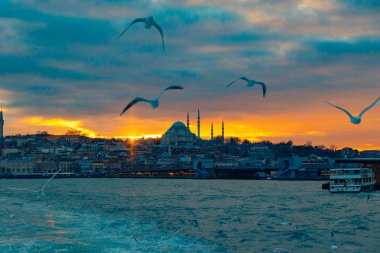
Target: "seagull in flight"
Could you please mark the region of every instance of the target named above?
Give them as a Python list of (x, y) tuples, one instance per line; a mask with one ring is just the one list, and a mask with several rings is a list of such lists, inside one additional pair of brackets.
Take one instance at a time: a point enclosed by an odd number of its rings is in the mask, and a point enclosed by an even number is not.
[(121, 33), (118, 38), (119, 40), (123, 35), (129, 28), (131, 26), (136, 23), (142, 22), (145, 23), (145, 27), (146, 29), (150, 29), (153, 26), (159, 31), (162, 39), (162, 44), (164, 52), (165, 50), (164, 37), (162, 28), (159, 26), (152, 16), (148, 16), (150, 17), (142, 18), (137, 18), (130, 23)]
[(332, 106), (336, 107), (336, 108), (341, 110), (347, 114), (349, 116), (351, 123), (355, 124), (359, 124), (361, 122), (361, 118), (365, 112), (366, 112), (376, 105), (379, 102), (380, 98), (379, 96), (376, 101), (375, 101), (369, 106), (362, 110), (360, 114), (357, 116), (356, 117), (354, 116), (349, 112), (345, 109), (336, 105), (333, 104), (327, 101), (324, 101), (327, 103), (331, 105)]
[(159, 105), (159, 98), (164, 92), (168, 90), (179, 89), (183, 89), (183, 87), (181, 86), (176, 85), (172, 85), (167, 87), (160, 92), (156, 98), (150, 100), (145, 98), (139, 97), (137, 97), (130, 102), (123, 110), (120, 114), (121, 117), (130, 107), (131, 107), (137, 103), (141, 102), (145, 102), (150, 104), (153, 109), (157, 108)]
[(263, 92), (263, 97), (265, 97), (266, 93), (266, 87), (265, 83), (249, 79), (245, 77), (240, 77), (236, 79), (227, 85), (227, 87), (231, 86), (234, 83), (239, 80), (243, 80), (247, 82), (247, 87), (252, 87), (256, 84), (258, 84), (262, 86)]

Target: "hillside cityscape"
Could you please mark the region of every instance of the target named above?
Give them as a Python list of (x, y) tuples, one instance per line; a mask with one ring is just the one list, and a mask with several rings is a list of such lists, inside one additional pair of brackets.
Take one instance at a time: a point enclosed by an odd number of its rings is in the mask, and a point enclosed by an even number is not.
[[(295, 145), (292, 141), (277, 143), (273, 143), (269, 141), (252, 142), (234, 137), (225, 138), (225, 127), (222, 121), (222, 135), (214, 136), (213, 124), (210, 129), (210, 138), (206, 140), (200, 137), (200, 115), (198, 110), (197, 129), (197, 134), (191, 133), (188, 115), (186, 125), (180, 121), (176, 122), (159, 138), (142, 138), (137, 140), (121, 139), (90, 138), (83, 135), (78, 131), (69, 131), (63, 135), (52, 135), (45, 131), (40, 131), (34, 134), (7, 136), (3, 137), (3, 128), (1, 128), (1, 145), (0, 178), (46, 176), (59, 171), (61, 176), (71, 177), (112, 176), (156, 176), (169, 177), (173, 176), (186, 177), (255, 178), (306, 179), (328, 179), (329, 170), (337, 165), (335, 160), (354, 158), (380, 158), (380, 151), (376, 150), (359, 151), (349, 147), (338, 149), (333, 146), (328, 148), (322, 145), (314, 146), (309, 142), (303, 145)], [(0, 121), (4, 127), (3, 112), (0, 112)]]

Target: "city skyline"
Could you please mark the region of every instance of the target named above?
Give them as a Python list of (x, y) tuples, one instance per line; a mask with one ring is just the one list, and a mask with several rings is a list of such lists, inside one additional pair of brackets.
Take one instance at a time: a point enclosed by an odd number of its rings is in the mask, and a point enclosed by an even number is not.
[[(190, 124), (190, 114), (186, 113), (186, 125), (184, 121), (179, 120), (171, 123), (170, 127), (166, 129), (160, 134), (137, 136), (102, 136), (88, 129), (79, 127), (79, 122), (73, 121), (61, 121), (57, 120), (62, 127), (69, 129), (65, 132), (57, 133), (52, 133), (45, 130), (39, 130), (34, 133), (28, 133), (24, 135), (31, 135), (43, 133), (60, 136), (61, 135), (80, 135), (91, 138), (106, 139), (120, 139), (132, 141), (133, 144), (136, 140), (146, 139), (155, 139), (157, 138), (161, 139), (164, 135), (175, 123), (179, 122), (186, 126), (194, 136), (199, 137), (200, 130), (202, 125), (202, 121), (200, 115), (200, 111), (198, 110), (196, 121), (196, 124)], [(216, 138), (220, 138), (228, 143), (230, 138), (239, 138), (241, 142), (248, 140), (252, 143), (268, 142), (279, 143), (291, 142), (295, 145), (303, 145), (307, 146), (312, 145), (316, 147), (322, 147), (328, 149), (336, 150), (346, 148), (355, 148), (359, 151), (372, 150), (376, 150), (376, 148), (367, 147), (361, 148), (346, 146), (338, 146), (334, 144), (329, 146), (319, 143), (312, 143), (312, 141), (308, 140), (304, 143), (296, 143), (291, 139), (278, 141), (278, 142), (267, 139), (258, 139), (242, 138), (238, 136), (225, 136), (225, 131), (224, 122), (223, 120), (217, 124), (215, 129), (212, 121), (210, 127), (203, 127), (204, 131), (209, 130), (209, 134), (201, 135), (200, 138), (203, 140), (207, 140), (212, 141)], [(49, 126), (51, 124), (58, 124), (53, 119), (53, 122), (48, 121), (44, 121), (45, 126)], [(35, 118), (31, 119), (32, 120), (38, 121), (41, 119)], [(18, 133), (14, 135), (9, 135), (8, 137), (20, 135)], [(1, 110), (0, 115), (4, 115)]]
[[(63, 3), (52, 1), (1, 1), (0, 6), (0, 102), (4, 104), (5, 135), (33, 133), (42, 129), (54, 134), (62, 134), (69, 130), (79, 130), (90, 136), (118, 137), (161, 136), (176, 120), (186, 123), (186, 113), (190, 111), (190, 130), (196, 134), (196, 110), (200, 108), (202, 117), (200, 136), (210, 138), (210, 125), (214, 122), (214, 136), (221, 135), (220, 122), (226, 123), (226, 137), (233, 136), (254, 141), (267, 140), (275, 142), (292, 140), (299, 145), (310, 141), (314, 144), (348, 146), (360, 149), (380, 149), (379, 106), (368, 112), (360, 125), (352, 125), (344, 114), (326, 104), (324, 100), (337, 104), (356, 114), (379, 96), (379, 73), (380, 33), (378, 12), (380, 5), (372, 1), (362, 4), (357, 1), (254, 1), (250, 2), (240, 1), (141, 1), (137, 3), (105, 1), (82, 2), (73, 0)], [(118, 117), (122, 107), (135, 96), (152, 97), (168, 83), (181, 85), (186, 89), (180, 94), (165, 94), (158, 110), (151, 110), (149, 105), (142, 105), (132, 109), (122, 117)], [(158, 31), (144, 29), (142, 24), (136, 24), (118, 41), (117, 36), (134, 18), (153, 15), (165, 32), (165, 54), (162, 49)], [(226, 85), (238, 76), (246, 76), (256, 80), (264, 80), (268, 87), (268, 93), (264, 100), (258, 86), (250, 89), (240, 82), (227, 89)]]

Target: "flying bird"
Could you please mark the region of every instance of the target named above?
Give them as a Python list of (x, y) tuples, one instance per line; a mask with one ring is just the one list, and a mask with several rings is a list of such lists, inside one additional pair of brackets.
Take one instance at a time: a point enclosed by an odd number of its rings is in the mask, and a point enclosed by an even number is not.
[(234, 83), (239, 80), (243, 80), (247, 82), (247, 87), (252, 87), (256, 84), (258, 84), (262, 86), (263, 92), (263, 97), (267, 96), (266, 95), (266, 87), (265, 83), (249, 79), (245, 77), (240, 77), (236, 79), (227, 85), (227, 87), (231, 86)]
[(130, 107), (131, 107), (137, 103), (141, 102), (145, 102), (150, 104), (153, 109), (157, 108), (159, 105), (159, 98), (165, 91), (175, 89), (183, 89), (183, 87), (181, 86), (176, 85), (172, 85), (167, 87), (160, 92), (156, 98), (150, 100), (145, 98), (139, 97), (134, 98), (123, 110), (120, 114), (121, 117)]
[(376, 105), (379, 102), (380, 98), (379, 96), (376, 101), (374, 101), (371, 105), (367, 107), (363, 110), (361, 112), (358, 116), (354, 116), (349, 112), (345, 109), (336, 105), (333, 104), (327, 101), (324, 101), (327, 103), (331, 105), (332, 106), (336, 107), (336, 108), (341, 110), (347, 114), (349, 116), (351, 123), (355, 124), (359, 124), (361, 122), (361, 118), (365, 112), (366, 112)]
[(164, 37), (162, 28), (159, 26), (152, 16), (148, 16), (150, 17), (142, 18), (137, 18), (130, 23), (121, 33), (118, 38), (119, 40), (123, 35), (129, 28), (131, 26), (136, 23), (142, 22), (145, 23), (145, 27), (146, 29), (150, 29), (153, 26), (159, 31), (162, 39), (162, 44), (164, 52), (165, 50)]

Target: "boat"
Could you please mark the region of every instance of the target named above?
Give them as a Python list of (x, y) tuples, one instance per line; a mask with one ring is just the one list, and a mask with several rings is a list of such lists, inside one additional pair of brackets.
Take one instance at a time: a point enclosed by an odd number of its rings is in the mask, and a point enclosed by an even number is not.
[(365, 191), (370, 191), (374, 190), (375, 184), (375, 176), (371, 169), (367, 168), (338, 168), (330, 170), (330, 183), (329, 190), (331, 193), (335, 193), (350, 192), (355, 193)]

